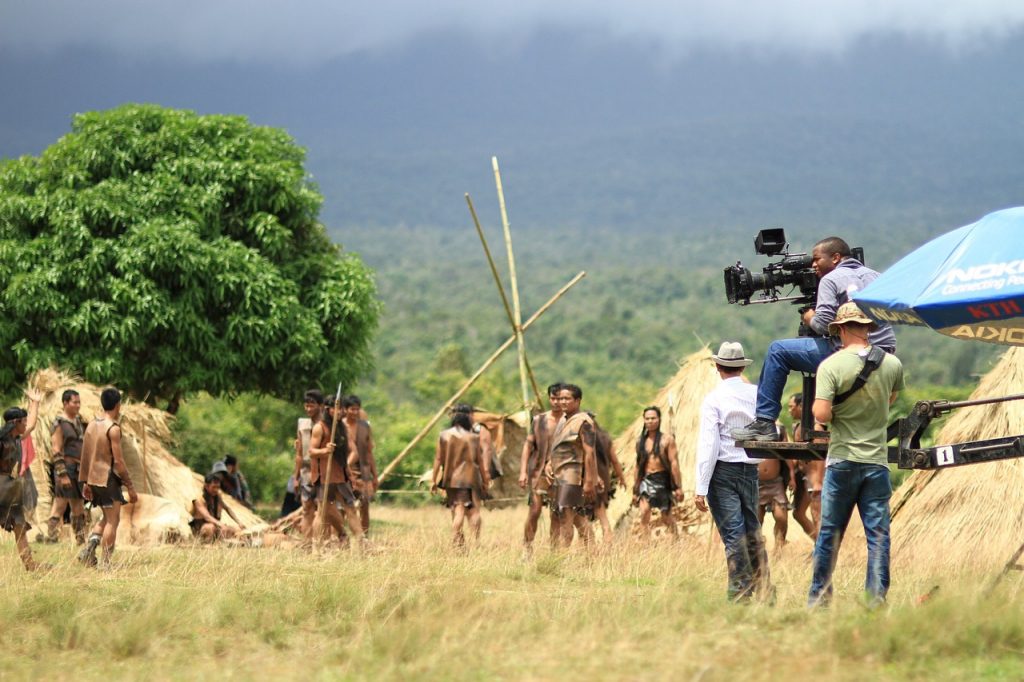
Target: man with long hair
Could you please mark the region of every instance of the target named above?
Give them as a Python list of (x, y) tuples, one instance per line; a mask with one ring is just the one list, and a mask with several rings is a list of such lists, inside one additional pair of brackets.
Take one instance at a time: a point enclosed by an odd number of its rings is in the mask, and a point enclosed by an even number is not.
[(451, 524), (453, 545), (464, 548), (465, 542), (463, 527), (467, 518), (475, 540), (479, 541), (482, 522), (481, 511), (485, 494), (490, 482), (488, 469), (480, 442), (479, 434), (473, 433), (472, 408), (468, 406), (457, 406), (453, 411), (449, 428), (441, 432), (436, 448), (432, 474), (431, 494), (438, 494), (439, 489), (444, 491), (445, 504), (451, 511), (452, 520)]
[(0, 527), (15, 534), (16, 549), (26, 570), (32, 571), (40, 567), (33, 558), (26, 534), (31, 527), (26, 518), (25, 489), (27, 469), (22, 466), (23, 462), (21, 440), (34, 429), (37, 419), (39, 401), (42, 395), (36, 390), (27, 391), (29, 403), (28, 411), (18, 407), (13, 407), (6, 410), (3, 415), (4, 424), (0, 429)]
[(683, 498), (677, 448), (673, 435), (661, 432), (661, 410), (655, 406), (648, 406), (642, 412), (644, 425), (636, 444), (636, 463), (632, 502), (639, 507), (641, 529), (646, 538), (650, 536), (652, 508), (658, 508), (661, 521), (675, 537), (678, 532), (671, 510), (674, 502), (681, 502)]

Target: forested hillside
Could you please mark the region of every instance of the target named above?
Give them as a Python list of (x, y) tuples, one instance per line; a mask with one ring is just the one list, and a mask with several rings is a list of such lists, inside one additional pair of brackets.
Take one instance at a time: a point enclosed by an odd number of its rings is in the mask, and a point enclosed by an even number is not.
[[(726, 304), (721, 269), (741, 258), (750, 267), (761, 268), (768, 260), (753, 255), (752, 235), (651, 233), (609, 230), (568, 231), (528, 229), (514, 233), (525, 318), (580, 269), (589, 274), (525, 334), (530, 357), (540, 385), (563, 379), (579, 383), (585, 391), (584, 401), (614, 432), (622, 429), (675, 371), (677, 360), (706, 343), (715, 348), (722, 339), (740, 339), (756, 361), (751, 378), (755, 380), (764, 350), (771, 339), (795, 334), (798, 313), (787, 303), (743, 307)], [(511, 333), (467, 210), (466, 224), (459, 228), (392, 228), (349, 234), (346, 240), (375, 270), (385, 307), (376, 348), (376, 370), (358, 387), (375, 415), (383, 442), (382, 459), (389, 459), (470, 373)], [(900, 328), (897, 334), (911, 389), (898, 405), (907, 409), (915, 399), (963, 395), (978, 374), (985, 371), (1002, 348), (953, 340), (927, 330)], [(515, 410), (519, 404), (518, 379), (514, 352), (510, 352), (468, 395), (468, 400), (492, 410)], [(914, 246), (906, 236), (864, 233), (860, 235), (869, 255), (887, 264)], [(421, 471), (429, 465), (432, 442), (418, 449), (403, 471)], [(500, 229), (493, 220), (488, 234), (501, 271), (506, 269)], [(815, 238), (803, 233), (793, 246), (809, 247)]]

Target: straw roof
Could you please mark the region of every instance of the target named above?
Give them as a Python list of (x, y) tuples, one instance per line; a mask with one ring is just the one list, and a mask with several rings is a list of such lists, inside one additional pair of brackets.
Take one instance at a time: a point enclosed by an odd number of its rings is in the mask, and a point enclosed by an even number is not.
[[(171, 415), (142, 403), (126, 401), (122, 409), (122, 448), (127, 467), (138, 492), (157, 499), (142, 498), (136, 510), (129, 504), (123, 508), (118, 542), (153, 541), (187, 535), (192, 501), (201, 495), (203, 479), (171, 454), (172, 436), (169, 425)], [(42, 391), (38, 422), (32, 437), (37, 456), (31, 467), (40, 495), (34, 526), (44, 528), (51, 503), (48, 481), (47, 465), (52, 457), (50, 429), (57, 415), (62, 412), (61, 394), (69, 388), (79, 392), (81, 400), (81, 416), (86, 423), (101, 411), (99, 396), (102, 388), (82, 381), (70, 374), (52, 369), (35, 372), (27, 384)], [(224, 502), (249, 529), (265, 525), (260, 518), (227, 496)], [(182, 512), (177, 517), (171, 512), (174, 508)], [(225, 515), (224, 523), (233, 524), (230, 518)]]
[(489, 491), (494, 499), (487, 504), (494, 506), (503, 506), (520, 503), (525, 500), (525, 494), (518, 485), (518, 480), (522, 449), (526, 436), (528, 414), (523, 412), (506, 415), (487, 412), (475, 412), (473, 416), (474, 422), (479, 423), (490, 432), (494, 448), (503, 473), (502, 477), (496, 480)]
[[(1024, 459), (1013, 459), (944, 469), (913, 472), (893, 496), (892, 549), (894, 561), (930, 566), (947, 571), (956, 571), (1000, 568), (1024, 541)], [(1024, 400), (965, 408), (953, 412), (936, 437), (936, 444), (948, 444), (997, 438), (1003, 436), (1024, 434)], [(1005, 353), (995, 367), (983, 378), (971, 399), (1024, 394), (1024, 348), (1012, 348)]]
[[(686, 498), (683, 504), (676, 506), (677, 523), (690, 532), (709, 529), (709, 515), (697, 512), (693, 504), (695, 483), (696, 453), (700, 419), (700, 409), (705, 396), (719, 384), (720, 378), (711, 359), (712, 353), (706, 346), (684, 358), (677, 372), (649, 404), (659, 407), (662, 413), (662, 431), (671, 434), (677, 442), (682, 486)], [(638, 408), (638, 416), (615, 441), (615, 449), (631, 489), (635, 473), (635, 445), (643, 427), (642, 416)], [(610, 507), (610, 516), (617, 524), (628, 523), (631, 516), (630, 502), (631, 494), (621, 491), (612, 501)]]

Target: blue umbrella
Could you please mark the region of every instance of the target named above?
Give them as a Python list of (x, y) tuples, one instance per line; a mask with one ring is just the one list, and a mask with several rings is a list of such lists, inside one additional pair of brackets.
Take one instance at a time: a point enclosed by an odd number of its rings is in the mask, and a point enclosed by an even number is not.
[(994, 212), (973, 223), (936, 238), (915, 250), (893, 265), (862, 291), (851, 296), (867, 315), (878, 322), (927, 326), (952, 337), (1008, 345), (1024, 345), (1024, 206)]

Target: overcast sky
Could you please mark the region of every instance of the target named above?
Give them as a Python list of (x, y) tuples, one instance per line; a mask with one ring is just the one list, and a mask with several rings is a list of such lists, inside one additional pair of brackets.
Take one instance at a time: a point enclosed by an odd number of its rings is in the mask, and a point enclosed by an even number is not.
[(722, 49), (747, 51), (837, 53), (865, 38), (903, 36), (938, 44), (955, 52), (981, 50), (1021, 31), (1024, 20), (1024, 2), (1017, 0), (523, 0), (496, 2), (477, 0), (319, 0), (284, 2), (277, 0), (178, 0), (174, 2), (131, 0), (0, 0), (0, 45), (16, 53), (50, 53), (65, 48), (93, 47), (165, 59), (316, 64), (355, 52), (394, 50), (421, 36), (453, 31), (472, 37), (499, 50), (522, 47), (537, 30), (550, 29), (588, 34), (598, 41), (627, 41), (650, 46), (670, 58), (683, 56), (690, 50)]

